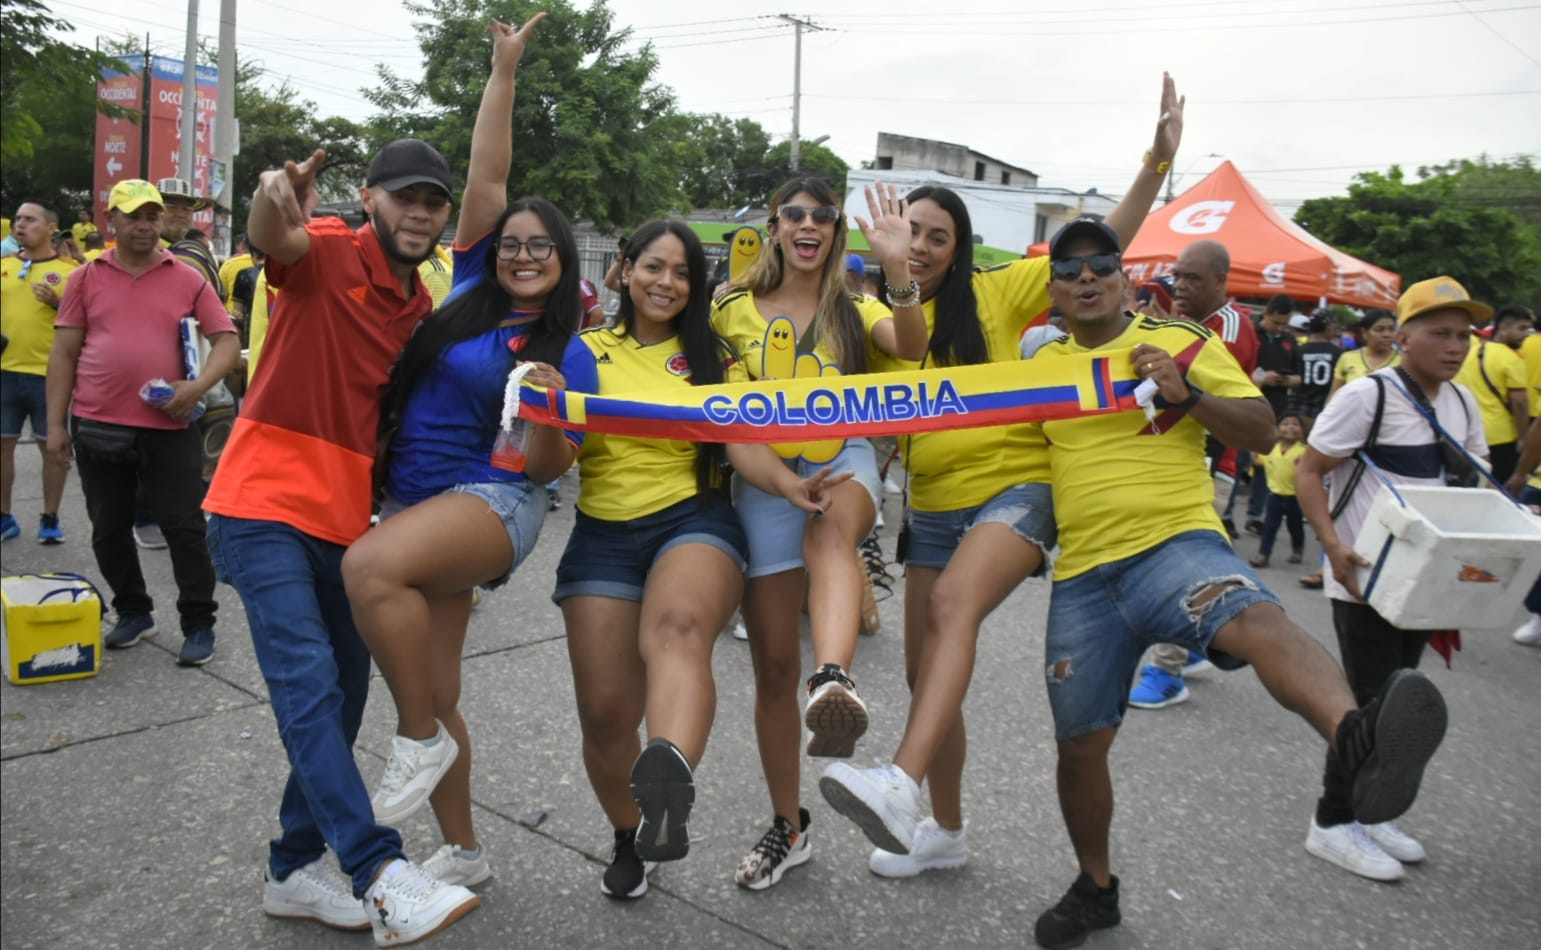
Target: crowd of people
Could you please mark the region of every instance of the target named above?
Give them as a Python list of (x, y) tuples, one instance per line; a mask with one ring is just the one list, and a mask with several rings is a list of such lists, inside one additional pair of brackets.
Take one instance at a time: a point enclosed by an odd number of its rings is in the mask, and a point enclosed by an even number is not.
[[(732, 874), (740, 888), (765, 891), (811, 857), (811, 812), (800, 796), (803, 756), (830, 759), (818, 782), (827, 804), (867, 833), (874, 873), (901, 878), (967, 863), (964, 705), (981, 622), (1029, 577), (1052, 577), (1043, 680), (1053, 718), (1060, 806), (1080, 874), (1034, 925), (1041, 947), (1071, 947), (1121, 919), (1109, 841), (1114, 795), (1107, 757), (1128, 707), (1160, 709), (1188, 699), (1185, 677), (1202, 667), (1253, 668), (1274, 699), (1323, 737), (1322, 795), (1305, 840), (1309, 852), (1366, 878), (1394, 880), (1425, 851), (1393, 822), (1411, 805), (1447, 725), (1443, 697), (1416, 668), (1432, 632), (1396, 629), (1362, 600), (1353, 543), (1378, 484), (1361, 453), (1392, 483), (1446, 485), (1465, 457), (1518, 497), (1539, 500), (1541, 341), (1523, 307), (1493, 312), (1448, 276), (1413, 282), (1392, 311), (1368, 311), (1346, 350), (1333, 312), (1271, 299), (1256, 320), (1227, 293), (1227, 249), (1206, 239), (1185, 248), (1169, 278), (1133, 287), (1120, 265), (1180, 146), (1185, 103), (1166, 76), (1154, 133), (1124, 199), (1105, 221), (1075, 220), (1053, 235), (1047, 256), (976, 269), (968, 206), (947, 187), (870, 188), (861, 228), (877, 266), (848, 258), (846, 215), (828, 182), (797, 177), (775, 190), (762, 249), (745, 272), (715, 288), (701, 241), (678, 221), (650, 220), (631, 232), (605, 282), (621, 295), (618, 315), (602, 323), (565, 214), (538, 195), (508, 201), (517, 66), (543, 15), (519, 27), (490, 23), (493, 54), (458, 203), (451, 167), (429, 143), (401, 138), (375, 154), (360, 193), (366, 224), (314, 217), (323, 151), (261, 174), (241, 253), (220, 266), (190, 219), (201, 203), (185, 180), (119, 182), (106, 208), (115, 246), (81, 264), (57, 244), (104, 244), (88, 213), (62, 233), (56, 210), (32, 201), (16, 209), (4, 270), (3, 535), (21, 534), (11, 510), (14, 447), (28, 425), (45, 456), (39, 542), (63, 543), (58, 508), (69, 466), (80, 471), (96, 558), (116, 615), (105, 645), (124, 649), (156, 631), (135, 542), (164, 537), (176, 577), (185, 666), (213, 658), (216, 578), (238, 592), (290, 766), (264, 879), (264, 911), (372, 933), (381, 947), (426, 939), (473, 910), (493, 867), (471, 819), (471, 731), (460, 711), (460, 658), (477, 589), (547, 582), (521, 572), (554, 502), (554, 480), (577, 465), (576, 515), (550, 594), (564, 617), (585, 769), (615, 844), (599, 890), (617, 900), (643, 897), (655, 864), (687, 857), (690, 816), (718, 699), (710, 659), (718, 635), (741, 609), (754, 671), (754, 723), (771, 816)], [(905, 674), (913, 696), (901, 743), (890, 761), (865, 769), (849, 762), (870, 721), (853, 672), (865, 577), (857, 549), (872, 529), (884, 491), (876, 453), (865, 438), (726, 445), (561, 429), (520, 420), (505, 403), (520, 384), (602, 395), (743, 382), (1020, 362), (1112, 353), (1152, 390), (1153, 408), (955, 431), (895, 433), (904, 470)], [(1262, 578), (1283, 524), (1293, 565), (1307, 558), (1306, 522), (1320, 543), (1325, 585), (1342, 664), (1288, 617)], [(398, 723), (383, 776), (372, 791), (352, 757), (374, 662), (388, 687)], [(242, 399), (217, 467), (207, 466), (196, 419), (221, 386)], [(431, 806), (441, 838), (418, 863), (393, 825)], [(1249, 564), (1233, 549), (1237, 498), (1262, 546)], [(1533, 590), (1517, 641), (1541, 643), (1541, 594)], [(807, 609), (815, 667), (805, 679), (798, 630)], [(453, 215), (458, 221), (449, 260), (437, 243)]]

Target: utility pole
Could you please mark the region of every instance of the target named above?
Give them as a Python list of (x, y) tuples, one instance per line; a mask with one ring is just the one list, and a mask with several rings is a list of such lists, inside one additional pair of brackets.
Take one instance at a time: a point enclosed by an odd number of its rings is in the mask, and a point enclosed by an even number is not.
[(216, 193), (211, 195), (218, 209), (224, 209), (230, 216), (226, 233), (218, 237), (224, 252), (228, 254), (233, 249), (234, 239), (234, 157), (238, 147), (236, 140), (237, 118), (235, 114), (236, 63), (235, 44), (237, 0), (221, 0), (218, 55), (218, 85), (214, 134), (214, 151), (215, 167), (222, 170), (223, 176)]
[(790, 167), (794, 175), (800, 168), (800, 138), (799, 131), (800, 109), (801, 40), (802, 30), (819, 31), (824, 29), (806, 20), (802, 20), (787, 14), (780, 14), (777, 18), (793, 25), (795, 32), (794, 81), (793, 99), (792, 128), (790, 143)]
[(188, 0), (188, 20), (185, 50), (184, 75), (181, 110), (181, 128), (180, 157), (177, 177), (185, 179), (191, 185), (195, 180), (197, 108), (197, 36), (198, 0)]

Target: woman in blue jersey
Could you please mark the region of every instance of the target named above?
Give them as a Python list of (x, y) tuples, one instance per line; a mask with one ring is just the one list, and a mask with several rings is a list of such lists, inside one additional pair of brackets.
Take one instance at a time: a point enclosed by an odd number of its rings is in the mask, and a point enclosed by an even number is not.
[(400, 421), (388, 458), (380, 525), (356, 542), (344, 558), (343, 573), (356, 623), (391, 691), (399, 718), (391, 756), (373, 800), (377, 820), (394, 824), (431, 801), (446, 843), (422, 866), (437, 879), (473, 885), (491, 874), (471, 823), (469, 734), (458, 710), (461, 653), (475, 586), (499, 587), (532, 551), (547, 508), (544, 483), (570, 467), (580, 440), (552, 427), (531, 426), (523, 472), (506, 471), (491, 464), (507, 378), (516, 362), (534, 364), (529, 381), (591, 392), (595, 385), (593, 362), (573, 331), (578, 325), (578, 254), (571, 227), (560, 212), (544, 198), (524, 198), (507, 207), (506, 186), (510, 163), (513, 73), (539, 14), (517, 31), (493, 22), (493, 67), (478, 114), (454, 254), (454, 287), (450, 300), (419, 327), (400, 360), (387, 413)]
[[(788, 464), (805, 473), (826, 465), (855, 477), (834, 489), (828, 515), (812, 519), (742, 479), (734, 479), (733, 498), (749, 540), (750, 562), (743, 611), (756, 678), (755, 717), (760, 753), (774, 812), (771, 828), (738, 866), (735, 879), (742, 888), (763, 889), (778, 882), (786, 870), (810, 859), (807, 813), (798, 800), (802, 726), (809, 727), (808, 755), (848, 757), (867, 726), (866, 709), (849, 674), (856, 647), (864, 575), (854, 549), (871, 528), (882, 489), (872, 448), (864, 438), (777, 448)], [(902, 253), (884, 264), (894, 311), (865, 295), (848, 293), (844, 281), (847, 222), (832, 190), (820, 179), (793, 179), (774, 195), (766, 245), (742, 282), (715, 301), (713, 324), (742, 357), (751, 378), (866, 373), (878, 354), (919, 358), (926, 342), (917, 289), (911, 282)], [(816, 670), (803, 689), (799, 627), (806, 592)], [(881, 196), (868, 194), (873, 218), (900, 225), (899, 198), (890, 189)], [(808, 703), (799, 722), (799, 698)]]
[[(638, 898), (648, 889), (644, 862), (682, 859), (689, 849), (688, 818), (694, 798), (693, 774), (704, 753), (717, 702), (710, 657), (718, 634), (740, 601), (749, 545), (728, 497), (724, 463), (730, 460), (738, 475), (805, 513), (822, 514), (830, 493), (851, 476), (824, 469), (802, 479), (764, 445), (715, 445), (594, 433), (579, 450), (580, 486), (575, 525), (557, 571), (554, 599), (564, 612), (587, 774), (615, 834), (612, 861), (600, 881), (603, 894), (619, 898)], [(581, 334), (602, 394), (746, 381), (744, 368), (712, 328), (707, 259), (697, 237), (681, 222), (651, 221), (635, 231), (623, 253), (621, 305), (616, 325)], [(637, 730), (645, 715), (650, 740), (642, 747)]]
[[(892, 763), (865, 770), (834, 762), (820, 780), (821, 791), (832, 806), (858, 823), (878, 847), (869, 857), (870, 870), (882, 876), (907, 877), (928, 869), (960, 866), (967, 861), (966, 825), (962, 816), (961, 777), (967, 747), (961, 708), (971, 678), (980, 623), (1027, 577), (1041, 573), (1057, 538), (1046, 448), (1037, 426), (1016, 425), (898, 437), (908, 475), (905, 628), (906, 672), (913, 694), (904, 737)], [(908, 194), (909, 268), (919, 285), (929, 342), (922, 365), (928, 368), (1019, 360), (1022, 333), (1048, 319), (1049, 257), (1029, 258), (978, 271), (973, 268), (973, 232), (967, 208), (956, 192), (926, 185)], [(1125, 198), (1105, 219), (1124, 248), (1134, 238), (1157, 194), (1181, 139), (1183, 101), (1166, 75), (1154, 142)], [(920, 782), (929, 782), (933, 815), (921, 820)], [(1107, 255), (1092, 268), (1119, 268), (1118, 255)], [(884, 362), (879, 369), (915, 368), (915, 364)]]

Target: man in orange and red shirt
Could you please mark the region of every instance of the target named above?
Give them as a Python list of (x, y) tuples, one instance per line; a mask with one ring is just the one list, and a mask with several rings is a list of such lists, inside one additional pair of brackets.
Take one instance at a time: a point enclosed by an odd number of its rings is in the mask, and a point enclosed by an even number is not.
[[(267, 252), (266, 279), (277, 290), (263, 357), (206, 499), (209, 546), (218, 574), (240, 593), (291, 769), (280, 810), (281, 835), (271, 843), (263, 903), (270, 915), (310, 918), (344, 930), (373, 927), (377, 944), (413, 942), (449, 925), (478, 904), (467, 889), (434, 880), (404, 858), (400, 834), (374, 821), (370, 796), (352, 755), (369, 687), (370, 656), (353, 623), (341, 575), (343, 553), (369, 526), (377, 428), (391, 368), (417, 323), (431, 312), (431, 297), (418, 272), (449, 220), (453, 183), (443, 156), (420, 140), (390, 142), (375, 156), (360, 195), (369, 223), (356, 233), (338, 219), (307, 220), (320, 199), (314, 183), (325, 153), (262, 174), (248, 220), (250, 239)], [(323, 858), (329, 845), (351, 881), (340, 881)], [(338, 898), (347, 889), (363, 903)]]

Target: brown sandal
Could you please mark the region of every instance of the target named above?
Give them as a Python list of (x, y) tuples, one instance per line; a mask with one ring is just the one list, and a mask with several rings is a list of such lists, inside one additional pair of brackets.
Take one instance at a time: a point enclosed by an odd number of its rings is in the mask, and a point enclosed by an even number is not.
[(1250, 559), (1249, 564), (1255, 568), (1266, 568), (1269, 564), (1269, 557), (1259, 554)]
[(1313, 574), (1301, 577), (1298, 582), (1303, 588), (1314, 590), (1318, 590), (1324, 588), (1324, 580), (1321, 572), (1317, 572)]

